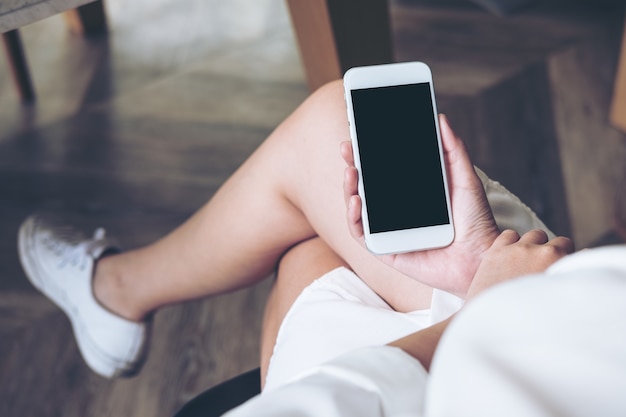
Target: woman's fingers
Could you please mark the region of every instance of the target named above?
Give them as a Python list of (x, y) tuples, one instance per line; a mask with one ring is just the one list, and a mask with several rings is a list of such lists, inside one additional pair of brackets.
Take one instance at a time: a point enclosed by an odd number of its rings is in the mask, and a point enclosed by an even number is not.
[(439, 114), (440, 131), (442, 138), (442, 143), (444, 148), (446, 152), (453, 150), (457, 146), (460, 141), (456, 136), (449, 124), (447, 117), (443, 114)]
[(557, 253), (564, 254), (568, 254), (574, 252), (574, 245), (572, 240), (564, 236), (560, 236), (550, 239), (545, 231), (537, 229), (536, 230), (532, 230), (524, 234), (519, 240), (520, 244), (535, 245), (543, 245), (547, 247), (552, 247), (557, 250)]
[(575, 251), (575, 247), (573, 241), (569, 238), (561, 236), (560, 236), (551, 240), (549, 243), (558, 248), (562, 251), (567, 254), (571, 254)]
[(361, 219), (361, 199), (356, 195), (352, 195), (348, 201), (347, 210), (347, 221), (350, 233), (353, 237), (358, 239), (363, 237), (363, 227)]
[(340, 152), (342, 157), (348, 166), (354, 166), (354, 160), (351, 142), (349, 141), (345, 141), (340, 143)]
[(526, 232), (520, 239), (520, 243), (533, 244), (539, 245), (547, 243), (549, 240), (547, 235), (545, 231), (537, 229)]
[(340, 152), (347, 165), (344, 174), (343, 190), (345, 203), (347, 208), (346, 215), (350, 234), (357, 239), (363, 237), (363, 228), (361, 220), (361, 201), (358, 195), (358, 172), (354, 165), (354, 162), (351, 143), (347, 141), (340, 144)]
[(355, 167), (347, 167), (344, 172), (344, 181), (343, 186), (344, 196), (344, 200), (347, 207), (351, 197), (358, 194), (358, 173)]
[(520, 240), (520, 234), (514, 230), (510, 229), (505, 229), (507, 230), (502, 231), (493, 243), (492, 247), (501, 247), (513, 244)]
[(444, 152), (447, 157), (447, 163), (451, 166), (458, 165), (462, 170), (473, 171), (473, 166), (464, 144), (462, 140), (458, 137), (452, 129), (446, 116), (442, 114), (439, 115), (440, 130)]
[(347, 166), (344, 172), (344, 180), (343, 184), (344, 200), (347, 208), (350, 199), (353, 195), (357, 195), (358, 191), (358, 173), (354, 165), (351, 142), (345, 141), (340, 144), (340, 153), (347, 165)]

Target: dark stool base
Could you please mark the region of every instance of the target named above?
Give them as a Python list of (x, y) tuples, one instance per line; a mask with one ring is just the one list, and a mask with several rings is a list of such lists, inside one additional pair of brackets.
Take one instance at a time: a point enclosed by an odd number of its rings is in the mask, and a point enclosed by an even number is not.
[(261, 392), (260, 379), (260, 369), (256, 368), (217, 385), (200, 394), (183, 406), (175, 415), (175, 417), (217, 417), (238, 406)]

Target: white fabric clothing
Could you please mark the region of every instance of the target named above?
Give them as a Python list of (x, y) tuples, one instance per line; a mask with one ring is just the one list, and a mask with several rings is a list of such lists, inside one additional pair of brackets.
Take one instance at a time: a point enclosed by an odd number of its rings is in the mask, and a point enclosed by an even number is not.
[[(439, 290), (433, 292), (430, 309), (404, 313), (395, 311), (352, 272), (344, 268), (339, 268), (321, 277), (306, 288), (295, 301), (281, 324), (269, 366), (264, 389), (269, 390), (285, 383), (295, 376), (342, 354), (358, 348), (385, 344), (448, 318), (463, 305), (462, 299)], [(521, 233), (534, 229), (542, 229), (553, 235), (535, 213), (499, 183), (490, 179), (481, 171), (476, 169), (485, 189), (492, 211), (500, 229), (513, 229)]]
[(224, 416), (231, 417), (288, 417), (336, 417), (413, 416), (414, 410), (421, 408), (424, 401), (425, 386), (428, 377), (424, 368), (401, 349), (387, 346), (379, 346), (359, 349), (334, 359), (307, 372), (295, 381), (264, 392)]
[(551, 416), (579, 417), (598, 416), (608, 417), (626, 416), (626, 245), (582, 251), (560, 260), (544, 273), (508, 282), (487, 291), (470, 304), (455, 318), (442, 339), (432, 365), (426, 404), (426, 416), (534, 417)]
[(619, 417), (626, 416), (626, 245), (583, 251), (560, 260), (544, 273), (517, 279), (487, 290), (458, 313), (441, 339), (429, 376), (419, 362), (399, 349), (385, 346), (363, 348), (347, 353), (303, 373), (289, 383), (267, 391), (228, 413), (228, 417), (301, 416), (418, 417), (491, 417), (590, 416)]
[(402, 313), (394, 310), (353, 272), (345, 268), (340, 267), (326, 274), (305, 288), (289, 310), (279, 329), (276, 342), (269, 366), (264, 389), (270, 390), (287, 382), (297, 375), (349, 351), (368, 346), (383, 345), (433, 324), (432, 319), (432, 311), (438, 317), (448, 317), (458, 309), (461, 303), (459, 298), (443, 293), (433, 296), (435, 300), (431, 309)]
[(511, 229), (516, 231), (521, 234), (531, 230), (538, 229), (546, 231), (550, 239), (555, 237), (554, 233), (548, 228), (532, 210), (515, 195), (498, 182), (489, 178), (483, 171), (475, 167), (475, 170), (482, 182), (486, 195), (488, 201), (496, 222), (500, 230)]

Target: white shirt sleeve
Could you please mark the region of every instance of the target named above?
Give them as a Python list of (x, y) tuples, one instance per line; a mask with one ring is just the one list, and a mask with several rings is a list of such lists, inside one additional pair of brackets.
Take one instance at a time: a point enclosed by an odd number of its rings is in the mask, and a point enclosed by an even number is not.
[(259, 395), (225, 415), (229, 417), (300, 416), (304, 417), (313, 416), (333, 417), (346, 416), (373, 417), (421, 417), (421, 413), (428, 374), (419, 362), (399, 348), (383, 346), (359, 349), (339, 357), (298, 376), (291, 382)]
[(546, 272), (512, 280), (489, 289), (468, 304), (454, 319), (441, 339), (431, 366), (424, 414), (430, 417), (548, 417), (552, 416), (585, 417), (591, 416), (626, 417), (626, 245), (583, 250), (564, 258), (551, 266)]

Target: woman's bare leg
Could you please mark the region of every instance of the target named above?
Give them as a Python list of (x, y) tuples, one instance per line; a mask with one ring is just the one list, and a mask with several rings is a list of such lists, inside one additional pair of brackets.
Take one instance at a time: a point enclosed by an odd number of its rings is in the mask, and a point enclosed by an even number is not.
[(430, 301), (430, 289), (382, 264), (351, 237), (346, 224), (344, 199), (342, 187), (345, 164), (340, 155), (340, 143), (349, 139), (342, 84), (337, 82), (324, 87), (316, 92), (273, 132), (270, 136), (218, 191), (213, 198), (187, 221), (162, 239), (146, 247), (99, 260), (94, 279), (96, 296), (108, 308), (130, 319), (138, 320), (161, 306), (194, 298), (226, 292), (255, 283), (269, 274), (282, 254), (295, 244), (318, 235), (376, 291), (399, 310), (426, 308)]
[(299, 244), (288, 251), (279, 263), (275, 282), (267, 302), (263, 322), (261, 340), (261, 381), (263, 385), (280, 326), (289, 309), (305, 287), (318, 278), (336, 268), (348, 265), (319, 238), (314, 238)]

